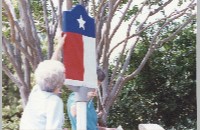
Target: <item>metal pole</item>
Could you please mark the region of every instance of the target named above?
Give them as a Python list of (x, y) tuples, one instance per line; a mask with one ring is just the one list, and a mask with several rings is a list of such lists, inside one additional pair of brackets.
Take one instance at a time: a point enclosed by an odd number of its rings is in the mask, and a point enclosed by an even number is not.
[(87, 102), (76, 102), (77, 117), (77, 130), (87, 130), (87, 125), (86, 127), (87, 121), (86, 109), (87, 107)]
[(87, 130), (87, 113), (86, 115), (87, 111), (87, 93), (89, 90), (89, 88), (85, 87), (81, 87), (77, 90), (79, 91), (75, 93), (76, 100), (76, 104), (77, 118), (77, 130)]

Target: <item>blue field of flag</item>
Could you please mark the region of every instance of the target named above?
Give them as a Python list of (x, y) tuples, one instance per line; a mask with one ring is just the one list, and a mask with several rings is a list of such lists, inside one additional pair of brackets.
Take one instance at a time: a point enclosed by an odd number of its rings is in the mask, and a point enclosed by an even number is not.
[(68, 11), (63, 11), (63, 32), (71, 32), (81, 34), (89, 37), (93, 37), (94, 39), (95, 35), (95, 26), (94, 19), (88, 16), (88, 15), (85, 9), (82, 5), (79, 5), (75, 6), (72, 10)]

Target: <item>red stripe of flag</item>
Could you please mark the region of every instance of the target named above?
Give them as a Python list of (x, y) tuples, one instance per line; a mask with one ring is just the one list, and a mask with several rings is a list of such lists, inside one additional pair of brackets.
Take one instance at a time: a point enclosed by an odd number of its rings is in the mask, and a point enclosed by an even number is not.
[(65, 43), (63, 49), (64, 49), (63, 62), (65, 66), (66, 69), (65, 74), (67, 79), (70, 79), (83, 81), (84, 79), (84, 67), (83, 48), (83, 44), (82, 35), (75, 33), (67, 32), (67, 37), (65, 39)]

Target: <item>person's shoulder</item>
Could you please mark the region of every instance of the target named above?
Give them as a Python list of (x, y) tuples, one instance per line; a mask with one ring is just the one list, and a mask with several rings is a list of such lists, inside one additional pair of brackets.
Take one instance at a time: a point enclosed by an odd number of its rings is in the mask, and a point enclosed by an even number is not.
[(49, 96), (49, 99), (56, 100), (61, 100), (61, 98), (55, 94), (53, 94)]
[(73, 104), (75, 101), (75, 93), (73, 91), (69, 96), (67, 100), (68, 105), (69, 104)]
[(53, 102), (57, 102), (62, 103), (62, 99), (58, 96), (54, 94), (53, 94), (49, 96), (48, 100), (53, 103)]
[(46, 108), (50, 110), (54, 110), (52, 109), (56, 110), (56, 109), (60, 111), (61, 113), (64, 105), (63, 106), (63, 102), (62, 99), (58, 96), (54, 94), (50, 96), (49, 95), (47, 102)]
[(68, 98), (72, 99), (71, 98), (73, 99), (75, 97), (75, 93), (73, 91), (69, 96)]

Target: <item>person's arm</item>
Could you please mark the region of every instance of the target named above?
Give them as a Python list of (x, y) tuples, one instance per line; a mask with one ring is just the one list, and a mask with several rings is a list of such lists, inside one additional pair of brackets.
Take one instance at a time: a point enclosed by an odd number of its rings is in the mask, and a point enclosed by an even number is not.
[(54, 129), (58, 130), (62, 130), (63, 125), (64, 121), (64, 114), (63, 109), (64, 109), (62, 100), (59, 97), (51, 96), (49, 100), (48, 101), (46, 108), (46, 129), (44, 130)]
[(97, 90), (93, 90), (95, 91), (91, 91), (87, 93), (87, 96), (89, 100), (93, 99), (96, 95), (97, 97)]
[(75, 117), (77, 113), (76, 112), (76, 105), (74, 103), (70, 108), (71, 115), (74, 117)]
[(51, 58), (51, 60), (59, 60), (60, 62), (62, 55), (61, 57), (62, 53), (61, 55), (62, 50), (65, 40), (66, 34), (62, 36), (62, 32), (60, 31), (59, 30), (57, 36), (58, 34), (58, 39), (57, 37), (58, 41), (58, 44)]

